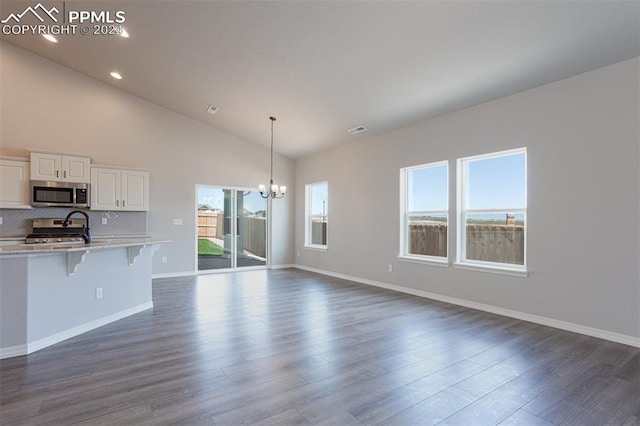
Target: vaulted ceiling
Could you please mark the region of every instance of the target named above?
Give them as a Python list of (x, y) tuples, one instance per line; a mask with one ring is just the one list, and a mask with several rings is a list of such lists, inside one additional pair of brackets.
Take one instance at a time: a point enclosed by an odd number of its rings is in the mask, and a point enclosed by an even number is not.
[[(51, 43), (37, 35), (2, 35), (2, 39), (87, 75), (216, 128), (266, 147), (269, 143), (270, 115), (276, 116), (275, 150), (287, 156), (295, 158), (567, 77), (640, 55), (640, 3), (636, 1), (110, 1), (42, 1), (47, 8), (56, 5), (61, 10), (125, 11), (124, 26), (131, 37), (74, 34), (58, 36), (59, 43)], [(2, 19), (36, 5), (37, 1), (2, 1), (0, 8)], [(346, 130), (362, 125), (369, 130), (352, 136)], [(210, 103), (220, 108), (215, 116), (205, 112)], [(116, 69), (124, 79), (115, 81), (109, 73)]]

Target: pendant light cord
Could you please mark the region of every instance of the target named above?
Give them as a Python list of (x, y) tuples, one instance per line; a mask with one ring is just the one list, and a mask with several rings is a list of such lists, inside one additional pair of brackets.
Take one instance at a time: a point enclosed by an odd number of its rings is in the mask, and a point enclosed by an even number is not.
[(283, 198), (286, 191), (286, 186), (282, 186), (274, 185), (273, 180), (274, 156), (274, 121), (276, 121), (276, 118), (272, 116), (268, 117), (271, 121), (271, 130), (270, 153), (270, 175), (269, 188), (265, 188), (265, 185), (261, 184), (259, 187), (261, 197), (265, 199), (271, 198), (276, 199)]
[[(273, 184), (273, 166), (274, 162), (273, 158), (273, 131), (274, 121), (277, 119), (274, 117), (269, 117), (271, 121), (271, 158), (270, 179), (270, 185)], [(269, 188), (269, 191), (271, 191), (271, 188)]]

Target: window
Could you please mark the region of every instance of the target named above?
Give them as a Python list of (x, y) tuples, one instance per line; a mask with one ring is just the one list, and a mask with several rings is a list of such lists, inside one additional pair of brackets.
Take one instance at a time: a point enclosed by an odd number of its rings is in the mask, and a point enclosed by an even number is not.
[(458, 260), (460, 264), (509, 269), (526, 270), (526, 148), (491, 154), (458, 159)]
[(328, 206), (328, 182), (322, 182), (306, 185), (306, 220), (305, 245), (310, 247), (327, 249)]
[(400, 256), (420, 260), (426, 260), (447, 261), (448, 209), (448, 163), (445, 161), (401, 169), (401, 184), (402, 188), (401, 207), (401, 243)]

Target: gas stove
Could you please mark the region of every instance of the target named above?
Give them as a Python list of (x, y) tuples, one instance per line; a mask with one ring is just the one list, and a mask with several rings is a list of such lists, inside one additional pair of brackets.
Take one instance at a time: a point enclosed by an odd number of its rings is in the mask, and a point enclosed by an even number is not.
[(69, 219), (69, 223), (67, 227), (63, 226), (64, 219), (52, 218), (42, 218), (38, 219), (33, 219), (33, 233), (26, 235), (25, 244), (40, 244), (63, 243), (73, 243), (84, 242), (83, 233), (87, 225), (84, 218), (79, 219), (75, 218)]

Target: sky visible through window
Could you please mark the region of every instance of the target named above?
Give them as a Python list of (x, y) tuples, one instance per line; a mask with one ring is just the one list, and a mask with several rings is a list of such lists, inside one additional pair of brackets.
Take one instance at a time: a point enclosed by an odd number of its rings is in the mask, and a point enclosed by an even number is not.
[(447, 173), (448, 167), (445, 165), (409, 170), (408, 174), (408, 211), (445, 211), (448, 209), (447, 184)]
[(465, 162), (466, 192), (466, 208), (475, 210), (503, 208), (526, 208), (525, 181), (525, 152), (511, 155)]
[[(210, 187), (202, 187), (198, 189), (198, 204), (206, 204), (216, 209), (224, 210), (224, 190), (220, 188)], [(264, 211), (266, 208), (266, 202), (257, 191), (252, 191), (247, 194), (248, 191), (244, 191), (244, 208), (250, 212), (254, 213), (260, 211)]]
[(328, 187), (327, 183), (320, 183), (311, 185), (311, 215), (323, 215), (328, 213)]
[[(464, 161), (466, 209), (479, 210), (504, 209), (526, 209), (526, 188), (525, 183), (526, 159), (525, 152), (498, 157)], [(446, 211), (448, 207), (448, 190), (447, 179), (448, 167), (444, 165), (435, 165), (408, 171), (408, 211)], [(498, 215), (495, 219), (502, 219), (504, 215)], [(522, 215), (517, 215), (515, 219), (520, 219)]]

